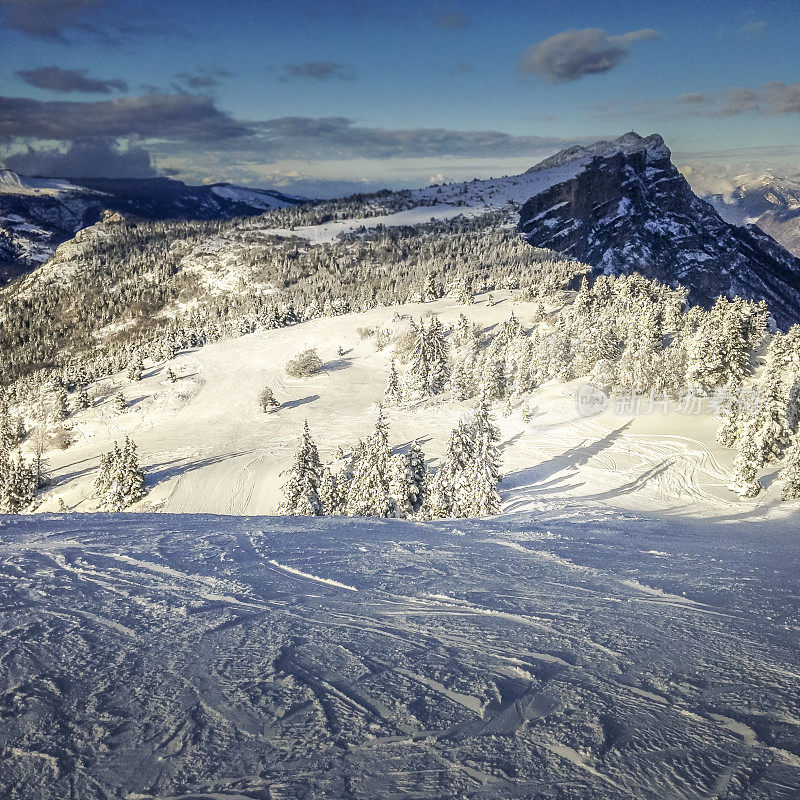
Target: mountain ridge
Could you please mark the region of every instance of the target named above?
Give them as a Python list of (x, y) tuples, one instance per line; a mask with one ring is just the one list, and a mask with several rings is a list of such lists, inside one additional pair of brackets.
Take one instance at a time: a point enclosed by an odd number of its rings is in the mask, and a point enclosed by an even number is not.
[(103, 220), (104, 214), (110, 212), (129, 217), (151, 220), (182, 219), (213, 220), (253, 214), (306, 202), (304, 198), (295, 197), (273, 190), (240, 187), (226, 183), (193, 186), (170, 178), (114, 179), (59, 179), (23, 176), (3, 168), (0, 172), (0, 285), (48, 260), (59, 245), (71, 239), (77, 232)]

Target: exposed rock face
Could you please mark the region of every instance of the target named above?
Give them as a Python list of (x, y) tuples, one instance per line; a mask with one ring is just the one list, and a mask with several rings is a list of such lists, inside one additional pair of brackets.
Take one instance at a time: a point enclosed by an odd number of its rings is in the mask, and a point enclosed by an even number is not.
[(669, 284), (679, 283), (689, 288), (689, 302), (708, 306), (720, 295), (739, 295), (749, 299), (765, 299), (781, 327), (800, 321), (800, 261), (754, 225), (739, 227), (726, 223), (710, 205), (697, 197), (670, 160), (670, 152), (659, 135), (644, 138), (628, 133), (615, 143), (603, 143), (558, 154), (534, 169), (546, 169), (574, 158), (587, 159), (587, 165), (572, 179), (556, 185), (529, 199), (520, 210), (519, 228), (533, 245), (551, 248), (592, 265), (598, 273), (618, 274), (636, 271)]

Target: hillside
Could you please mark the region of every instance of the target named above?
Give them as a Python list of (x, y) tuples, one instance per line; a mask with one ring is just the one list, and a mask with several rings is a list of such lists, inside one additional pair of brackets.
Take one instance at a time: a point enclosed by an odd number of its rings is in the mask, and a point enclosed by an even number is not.
[(224, 184), (189, 186), (179, 181), (164, 178), (152, 179), (88, 179), (71, 181), (20, 176), (8, 170), (0, 169), (0, 285), (46, 261), (58, 245), (70, 239), (79, 231), (113, 215), (154, 220), (179, 219), (212, 220), (248, 215), (303, 202), (301, 198), (292, 197), (272, 190), (251, 189)]
[[(520, 300), (518, 292), (498, 291), (468, 307), (449, 299), (318, 319), (276, 330), (261, 331), (192, 350), (151, 366), (146, 361), (144, 379), (134, 382), (119, 372), (88, 386), (96, 406), (72, 415), (67, 423), (73, 443), (66, 451), (48, 451), (54, 485), (43, 494), (37, 511), (97, 509), (92, 482), (100, 455), (128, 434), (137, 442), (150, 493), (133, 510), (254, 515), (275, 514), (304, 420), (308, 421), (324, 461), (334, 461), (337, 447), (350, 448), (372, 427), (384, 390), (395, 343), (379, 349), (378, 332), (393, 341), (413, 320), (435, 314), (449, 326), (463, 313), (483, 330), (496, 333), (512, 312), (526, 329), (535, 328), (541, 302)], [(503, 480), (500, 487), (504, 513), (549, 509), (570, 509), (578, 516), (591, 506), (706, 517), (723, 515), (743, 519), (782, 517), (795, 511), (795, 503), (781, 503), (775, 483), (778, 465), (761, 472), (767, 489), (754, 500), (741, 500), (728, 489), (734, 452), (713, 439), (719, 423), (710, 404), (699, 411), (681, 408), (679, 398), (649, 408), (645, 395), (638, 412), (611, 404), (602, 414), (586, 416), (576, 403), (576, 392), (587, 383), (586, 377), (568, 382), (554, 380), (511, 402), (510, 417), (503, 401), (493, 405), (500, 428)], [(475, 401), (454, 402), (445, 397), (387, 408), (391, 442), (402, 448), (418, 438), (432, 467), (443, 458), (451, 428)], [(308, 347), (316, 347), (326, 365), (320, 374), (306, 379), (290, 379), (283, 368), (289, 357)], [(270, 385), (282, 406), (276, 414), (263, 414), (256, 403), (259, 390)], [(130, 407), (122, 416), (113, 409), (113, 395), (121, 389)], [(169, 368), (179, 377), (175, 384), (165, 380)]]

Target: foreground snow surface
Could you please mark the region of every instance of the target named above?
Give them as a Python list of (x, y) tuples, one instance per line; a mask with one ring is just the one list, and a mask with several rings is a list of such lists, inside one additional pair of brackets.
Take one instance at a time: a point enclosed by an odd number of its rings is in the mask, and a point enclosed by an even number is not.
[(192, 515), (42, 515), (0, 519), (0, 792), (2, 798), (238, 798), (639, 798), (650, 800), (709, 798), (797, 798), (800, 794), (800, 704), (798, 556), (800, 525), (664, 519), (588, 506), (475, 521), (428, 523), (395, 521)]

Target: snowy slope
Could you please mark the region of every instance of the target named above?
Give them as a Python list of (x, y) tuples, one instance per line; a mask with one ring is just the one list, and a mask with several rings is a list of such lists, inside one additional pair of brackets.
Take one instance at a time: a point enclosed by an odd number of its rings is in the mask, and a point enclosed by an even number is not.
[[(374, 336), (361, 340), (358, 328), (402, 330), (407, 318), (433, 313), (452, 325), (462, 311), (485, 329), (506, 321), (512, 309), (524, 325), (532, 317), (533, 305), (514, 301), (508, 292), (499, 292), (490, 304), (485, 296), (474, 306), (462, 306), (449, 299), (318, 320), (220, 342), (147, 369), (143, 382), (131, 382), (123, 375), (112, 376), (89, 388), (98, 405), (71, 418), (75, 443), (67, 450), (48, 453), (55, 481), (38, 510), (57, 510), (62, 500), (68, 508), (87, 512), (97, 507), (90, 484), (100, 455), (128, 433), (136, 440), (148, 476), (149, 494), (136, 508), (175, 512), (242, 514), (274, 514), (280, 498), (281, 474), (290, 464), (304, 419), (308, 421), (324, 460), (332, 460), (339, 445), (347, 449), (370, 430), (384, 390), (392, 347), (377, 351)], [(599, 506), (695, 516), (780, 517), (796, 512), (796, 503), (781, 503), (774, 485), (752, 501), (741, 501), (727, 489), (733, 453), (713, 441), (717, 424), (707, 408), (702, 414), (658, 407), (635, 414), (610, 406), (602, 415), (586, 417), (579, 412), (575, 397), (582, 382), (546, 384), (525, 401), (532, 418), (525, 424), (520, 404), (505, 418), (502, 403), (494, 408), (502, 434), (504, 482), (501, 487), (505, 513), (547, 508), (578, 515)], [(418, 437), (432, 466), (443, 455), (451, 428), (471, 404), (436, 400), (421, 405), (387, 409), (393, 445), (406, 445)], [(321, 374), (307, 379), (289, 379), (283, 370), (287, 359), (306, 347), (316, 347), (326, 365)], [(270, 385), (284, 407), (272, 416), (257, 410), (256, 397), (263, 385)], [(121, 388), (131, 408), (120, 416), (111, 409), (111, 395)], [(180, 377), (173, 385), (164, 379), (169, 367)], [(772, 484), (778, 467), (771, 467), (762, 482)]]
[(474, 217), (491, 211), (508, 210), (511, 215), (531, 197), (573, 178), (592, 160), (588, 156), (575, 159), (542, 172), (421, 188), (402, 194), (414, 208), (393, 213), (351, 219), (295, 228), (290, 231), (283, 229), (270, 229), (274, 233), (299, 236), (317, 244), (331, 241), (341, 233), (351, 232), (360, 228), (373, 229), (379, 226), (390, 227), (422, 224), (433, 219), (440, 220), (451, 219), (458, 216)]
[(149, 515), (69, 515), (0, 519), (0, 600), (3, 610), (2, 735), (14, 745), (0, 749), (0, 796), (30, 800), (125, 797), (139, 800), (293, 798), (520, 800), (562, 797), (603, 800), (795, 800), (800, 785), (797, 558), (798, 527), (743, 523), (713, 526), (619, 514), (609, 518), (597, 509), (575, 522), (540, 513), (493, 520), (416, 524), (404, 521)]
[(0, 195), (45, 196), (57, 196), (67, 193), (82, 191), (80, 187), (64, 179), (50, 179), (21, 176), (7, 169), (0, 169)]

